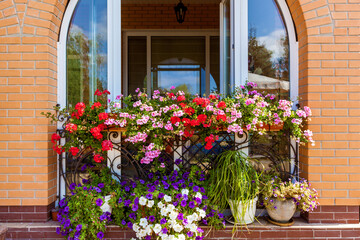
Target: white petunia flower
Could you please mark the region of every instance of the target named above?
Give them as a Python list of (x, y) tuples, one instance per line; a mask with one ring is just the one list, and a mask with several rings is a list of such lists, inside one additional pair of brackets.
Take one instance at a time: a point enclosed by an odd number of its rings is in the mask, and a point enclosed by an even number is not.
[(154, 200), (149, 200), (147, 204), (147, 207), (151, 208), (154, 204)]
[(171, 200), (172, 200), (170, 196), (166, 195), (165, 194), (164, 199), (166, 202), (171, 202)]
[(187, 228), (189, 228), (191, 232), (196, 232), (198, 227), (197, 226), (196, 224), (192, 224)]
[(170, 204), (167, 206), (168, 212), (169, 212), (174, 210), (175, 208), (176, 207), (172, 204)]
[(202, 199), (202, 194), (199, 192), (197, 192), (195, 196), (195, 198), (198, 198)]
[(162, 202), (158, 202), (157, 206), (161, 209), (164, 208), (164, 204)]
[(153, 230), (157, 235), (162, 229), (160, 224), (156, 224), (153, 229)]
[(140, 228), (136, 223), (134, 224), (133, 225), (132, 229), (136, 232), (137, 232), (141, 229)]
[(172, 220), (176, 219), (178, 215), (178, 213), (174, 211), (173, 211), (169, 214), (169, 218)]
[(174, 231), (179, 233), (180, 232), (184, 229), (183, 228), (180, 224), (175, 224), (173, 227)]
[(206, 216), (206, 212), (204, 210), (200, 209), (199, 208), (198, 212), (201, 218), (204, 218)]
[(182, 189), (181, 194), (184, 195), (188, 195), (189, 194), (189, 190), (187, 189)]
[(167, 208), (162, 208), (160, 213), (161, 213), (162, 216), (167, 216), (168, 211)]
[(143, 227), (144, 229), (148, 224), (148, 222), (146, 218), (141, 218), (140, 221), (139, 225)]
[(143, 206), (146, 205), (147, 199), (142, 196), (141, 198), (140, 196), (139, 203), (142, 207)]
[(186, 240), (186, 238), (184, 234), (180, 234), (179, 236), (178, 234), (178, 239), (181, 240)]

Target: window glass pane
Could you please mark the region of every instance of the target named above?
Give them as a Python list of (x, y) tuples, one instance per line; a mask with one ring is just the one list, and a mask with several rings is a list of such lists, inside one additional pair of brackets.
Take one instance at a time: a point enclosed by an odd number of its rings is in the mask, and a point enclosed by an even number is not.
[(215, 92), (219, 92), (220, 90), (220, 60), (219, 37), (210, 37), (210, 93)]
[(188, 93), (195, 94), (201, 94), (205, 93), (205, 37), (152, 37), (151, 48), (151, 58), (152, 90), (157, 89), (165, 89), (169, 90), (171, 86), (175, 86), (177, 90), (181, 90)]
[(96, 89), (102, 90), (107, 89), (107, 1), (101, 0), (80, 0), (73, 15), (71, 22), (67, 39), (67, 57), (66, 61), (67, 65), (67, 105), (73, 106), (78, 102), (90, 103), (94, 101), (94, 93)]
[(277, 5), (274, 0), (248, 0), (248, 13), (249, 31), (248, 48), (249, 54), (248, 59), (249, 81), (256, 82), (259, 89), (265, 89), (269, 92), (280, 94), (282, 98), (289, 98), (289, 51), (288, 34), (281, 14)]
[(142, 90), (146, 88), (147, 78), (147, 60), (146, 53), (147, 55), (146, 46), (146, 37), (129, 37), (128, 40), (128, 93), (133, 95), (135, 91), (138, 87)]

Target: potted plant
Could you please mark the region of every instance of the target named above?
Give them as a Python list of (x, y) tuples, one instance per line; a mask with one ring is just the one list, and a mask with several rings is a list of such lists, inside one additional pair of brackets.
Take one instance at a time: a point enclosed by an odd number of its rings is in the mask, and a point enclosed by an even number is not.
[(276, 176), (269, 181), (265, 183), (262, 190), (263, 202), (271, 219), (272, 220), (278, 223), (288, 223), (293, 216), (296, 210), (307, 212), (313, 211), (320, 204), (317, 200), (317, 193), (315, 189), (311, 188), (310, 184), (304, 179), (299, 180), (301, 181), (296, 181), (292, 179), (287, 179), (289, 180), (284, 182), (278, 177)]
[(51, 210), (51, 217), (53, 221), (58, 221), (58, 216), (57, 218), (59, 211), (59, 207), (55, 207), (55, 208)]
[(256, 203), (258, 199), (259, 187), (259, 178), (261, 174), (258, 173), (255, 168), (249, 161), (249, 159), (243, 152), (231, 150), (220, 154), (217, 160), (215, 168), (212, 170), (210, 180), (210, 192), (209, 197), (210, 201), (213, 205), (218, 206), (220, 210), (225, 210), (229, 204), (234, 218), (235, 224), (251, 224), (255, 219)]

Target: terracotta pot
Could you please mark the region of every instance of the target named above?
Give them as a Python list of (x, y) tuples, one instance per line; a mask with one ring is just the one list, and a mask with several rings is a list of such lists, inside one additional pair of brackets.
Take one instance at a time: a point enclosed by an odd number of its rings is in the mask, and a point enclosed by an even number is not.
[[(250, 200), (250, 201), (245, 208), (245, 213), (243, 213), (243, 205), (241, 201), (237, 202), (235, 202), (231, 200), (229, 200), (230, 207), (233, 214), (234, 218), (238, 224), (244, 225), (253, 223), (255, 219), (256, 208), (256, 204), (258, 199), (258, 197), (253, 198), (255, 199)], [(237, 214), (235, 217), (234, 212), (234, 208), (237, 208)]]
[(59, 212), (59, 210), (55, 209), (51, 211), (52, 220), (54, 221), (58, 221), (58, 217), (57, 216)]
[(282, 223), (288, 223), (295, 213), (296, 209), (296, 205), (292, 199), (288, 199), (284, 201), (281, 201), (274, 198), (272, 198), (273, 202), (273, 206), (266, 207), (268, 213), (271, 219), (272, 219), (277, 222)]

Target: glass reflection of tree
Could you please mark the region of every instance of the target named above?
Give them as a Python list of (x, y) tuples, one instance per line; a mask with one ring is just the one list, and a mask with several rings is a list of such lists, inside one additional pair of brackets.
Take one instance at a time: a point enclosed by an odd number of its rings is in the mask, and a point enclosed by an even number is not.
[(273, 67), (273, 63), (271, 59), (273, 54), (272, 51), (268, 50), (265, 45), (265, 44), (259, 42), (256, 36), (256, 28), (252, 27), (251, 27), (249, 31), (248, 49), (249, 55), (249, 72), (270, 77), (275, 77), (275, 70)]
[[(104, 66), (106, 62), (106, 55), (100, 53), (100, 49), (102, 49), (104, 44), (103, 38), (99, 33), (96, 37), (95, 41), (88, 38), (85, 34), (80, 31), (70, 31), (68, 38), (67, 45), (67, 106), (74, 106), (78, 102), (83, 102), (86, 104), (94, 100), (92, 98), (94, 93), (90, 89), (90, 82), (92, 77), (91, 74), (91, 69), (95, 67), (96, 75), (94, 81), (98, 90), (104, 90), (103, 84), (107, 80), (102, 80), (101, 77), (100, 71)], [(95, 44), (96, 53), (94, 57), (90, 53), (91, 44)], [(91, 59), (95, 57), (95, 66), (91, 66)]]

